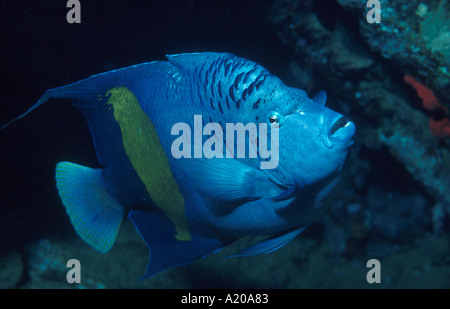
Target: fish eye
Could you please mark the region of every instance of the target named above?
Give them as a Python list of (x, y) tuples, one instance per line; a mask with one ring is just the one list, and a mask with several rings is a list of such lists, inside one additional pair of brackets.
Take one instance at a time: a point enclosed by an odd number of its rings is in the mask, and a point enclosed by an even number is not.
[(267, 120), (270, 125), (273, 126), (277, 124), (280, 126), (283, 124), (284, 116), (276, 112), (272, 111), (268, 113)]

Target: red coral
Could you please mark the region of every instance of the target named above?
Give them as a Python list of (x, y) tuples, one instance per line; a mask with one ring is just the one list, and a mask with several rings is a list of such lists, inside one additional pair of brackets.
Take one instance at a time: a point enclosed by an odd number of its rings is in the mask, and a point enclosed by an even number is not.
[(450, 122), (449, 118), (444, 118), (440, 120), (436, 120), (431, 117), (429, 123), (429, 127), (433, 135), (438, 138), (446, 138), (450, 137)]
[(431, 90), (417, 81), (411, 76), (409, 75), (405, 75), (404, 77), (404, 81), (410, 85), (415, 88), (416, 91), (418, 96), (422, 99), (423, 106), (428, 110), (432, 111), (440, 107), (441, 106), (437, 98), (436, 98)]
[[(449, 115), (446, 107), (441, 105), (439, 101), (431, 90), (419, 82), (409, 75), (404, 75), (404, 81), (413, 87), (416, 91), (418, 96), (422, 99), (422, 103), (425, 109), (432, 111), (436, 111), (440, 110), (445, 115)], [(429, 123), (429, 127), (433, 135), (438, 138), (446, 138), (450, 137), (450, 120), (447, 116), (439, 120), (433, 118), (432, 116)]]

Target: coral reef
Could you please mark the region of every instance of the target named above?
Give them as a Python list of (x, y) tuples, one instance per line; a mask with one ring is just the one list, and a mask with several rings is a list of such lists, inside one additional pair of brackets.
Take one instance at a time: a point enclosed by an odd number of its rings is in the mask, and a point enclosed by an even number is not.
[[(449, 9), (446, 1), (429, 1), (425, 4), (418, 1), (401, 2), (381, 1), (381, 23), (369, 23), (366, 18), (368, 10), (365, 0), (309, 1), (282, 0), (273, 4), (269, 14), (274, 30), (285, 44), (295, 52), (298, 64), (291, 75), (308, 76), (307, 81), (315, 80), (316, 84), (302, 84), (300, 78), (291, 78), (298, 83), (294, 86), (303, 87), (313, 94), (323, 87), (329, 93), (330, 103), (345, 112), (355, 123), (358, 129), (354, 152), (351, 157), (348, 177), (343, 191), (347, 193), (337, 198), (333, 205), (325, 228), (333, 230), (331, 234), (342, 235), (336, 254), (386, 254), (401, 250), (399, 244), (411, 242), (416, 238), (427, 233), (437, 233), (448, 228), (446, 221), (450, 214), (450, 153), (448, 112), (450, 106), (449, 51)], [(388, 169), (397, 170), (396, 174), (389, 174)], [(387, 183), (391, 184), (389, 188), (380, 190)], [(346, 233), (335, 233), (339, 228)], [(387, 176), (394, 180), (386, 181)], [(379, 179), (373, 179), (375, 173)]]
[(444, 7), (449, 4), (445, 1), (442, 0), (434, 4), (435, 9), (428, 12), (428, 8), (426, 4), (420, 3), (415, 13), (422, 18), (419, 27), (420, 31), (419, 35), (414, 34), (416, 40), (422, 40), (426, 48), (430, 50), (434, 53), (438, 53), (446, 59), (447, 63), (450, 59), (450, 46), (449, 42), (450, 38), (450, 17), (447, 10), (449, 9)]
[[(172, 269), (145, 280), (138, 280), (147, 261), (147, 249), (130, 226), (126, 224), (125, 229), (119, 236), (117, 245), (106, 255), (94, 251), (88, 247), (74, 235), (69, 239), (54, 238), (41, 240), (29, 246), (24, 258), (27, 264), (29, 278), (15, 288), (74, 289), (101, 289), (105, 288), (114, 289), (122, 288), (151, 289), (222, 288), (226, 289), (265, 288), (378, 288), (381, 286), (369, 285), (366, 280), (366, 256), (357, 256), (351, 259), (336, 256), (332, 242), (314, 240), (309, 232), (276, 252), (244, 258), (225, 258), (231, 253), (247, 245), (255, 239), (245, 238), (228, 248), (185, 267)], [(449, 288), (448, 279), (450, 272), (448, 252), (448, 234), (433, 239), (419, 238), (409, 245), (398, 249), (395, 253), (385, 257), (378, 257), (383, 265), (382, 288)], [(68, 284), (66, 280), (67, 268), (65, 264), (67, 260), (75, 257), (81, 261), (81, 283)], [(373, 249), (379, 252), (379, 247)]]
[(382, 21), (379, 25), (367, 23), (364, 17), (365, 11), (360, 9), (365, 7), (366, 0), (357, 1), (339, 0), (339, 4), (353, 14), (359, 21), (359, 28), (361, 35), (373, 51), (379, 52), (386, 58), (400, 65), (404, 71), (409, 70), (418, 74), (428, 87), (436, 91), (438, 96), (442, 97), (444, 106), (450, 107), (450, 46), (449, 42), (450, 36), (450, 9), (447, 1), (439, 0), (430, 0), (425, 2), (417, 1), (411, 1), (407, 2), (380, 0)]

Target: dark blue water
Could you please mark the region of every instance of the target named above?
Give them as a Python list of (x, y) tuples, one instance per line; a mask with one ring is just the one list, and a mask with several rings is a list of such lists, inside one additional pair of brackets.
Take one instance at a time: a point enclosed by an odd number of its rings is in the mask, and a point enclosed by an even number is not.
[[(71, 161), (91, 167), (99, 167), (88, 126), (81, 115), (68, 101), (61, 104), (51, 101), (0, 133), (0, 288), (253, 288), (450, 288), (448, 199), (450, 179), (448, 138), (438, 138), (429, 132), (428, 123), (430, 117), (446, 118), (449, 114), (443, 108), (439, 115), (426, 109), (414, 89), (402, 81), (404, 75), (413, 75), (433, 90), (443, 106), (448, 106), (448, 83), (442, 82), (448, 67), (446, 49), (421, 38), (430, 28), (426, 14), (435, 14), (436, 28), (449, 24), (448, 6), (430, 3), (424, 16), (420, 18), (419, 2), (411, 1), (410, 10), (421, 21), (412, 40), (425, 50), (410, 62), (401, 57), (409, 51), (398, 48), (406, 43), (386, 34), (393, 33), (395, 16), (389, 15), (377, 30), (371, 30), (356, 6), (343, 1), (215, 1), (81, 1), (81, 24), (69, 24), (66, 19), (67, 10), (65, 1), (23, 1), (3, 0), (0, 5), (0, 125), (24, 112), (48, 89), (67, 84), (95, 74), (147, 61), (163, 60), (166, 54), (206, 51), (226, 51), (259, 63), (290, 86), (305, 89), (311, 97), (322, 88), (328, 92), (328, 105), (353, 120), (357, 127), (355, 142), (343, 174), (343, 180), (330, 201), (330, 210), (299, 237), (287, 246), (271, 254), (239, 259), (224, 259), (227, 251), (185, 267), (177, 268), (143, 281), (135, 280), (144, 274), (148, 255), (146, 247), (129, 222), (125, 222), (115, 248), (105, 255), (95, 252), (77, 238), (62, 205), (55, 186), (54, 169), (57, 161)], [(69, 285), (66, 280), (66, 261), (78, 257), (82, 266), (83, 285)], [(368, 284), (366, 261), (377, 258), (383, 267), (381, 284)], [(393, 12), (401, 18), (406, 14), (393, 4)], [(434, 67), (443, 76), (431, 76), (427, 69)], [(244, 239), (233, 247), (240, 248), (252, 240)], [(365, 1), (361, 1), (360, 11), (367, 12)], [(437, 44), (441, 34), (437, 31), (433, 42)], [(429, 61), (429, 67), (420, 67)]]

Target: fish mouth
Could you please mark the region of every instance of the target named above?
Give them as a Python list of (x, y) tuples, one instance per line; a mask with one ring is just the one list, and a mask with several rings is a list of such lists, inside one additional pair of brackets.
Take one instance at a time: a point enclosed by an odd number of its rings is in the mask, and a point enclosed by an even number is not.
[(342, 129), (350, 125), (350, 122), (344, 117), (342, 116), (336, 120), (333, 124), (330, 129), (330, 134), (331, 136), (335, 134), (338, 130)]
[(325, 146), (329, 148), (333, 148), (337, 144), (341, 144), (348, 147), (353, 144), (352, 138), (354, 134), (356, 129), (354, 123), (346, 119), (344, 116), (340, 115), (339, 117), (336, 117), (336, 119), (326, 132), (329, 134), (323, 134), (321, 139)]

